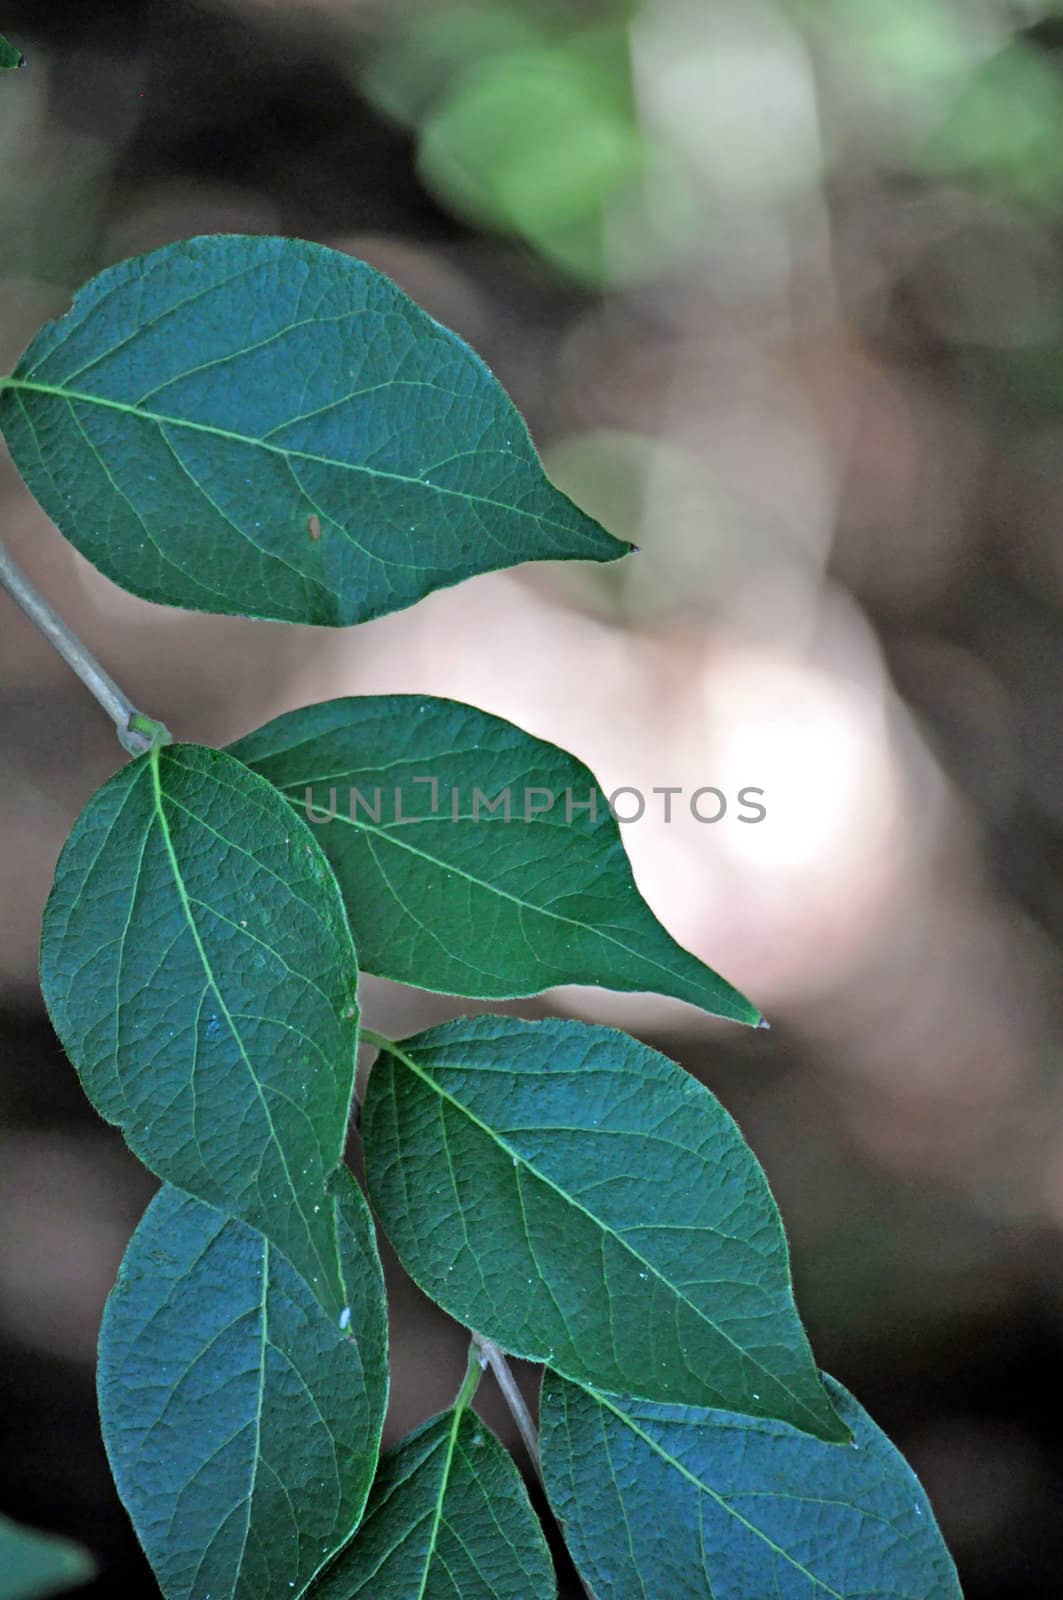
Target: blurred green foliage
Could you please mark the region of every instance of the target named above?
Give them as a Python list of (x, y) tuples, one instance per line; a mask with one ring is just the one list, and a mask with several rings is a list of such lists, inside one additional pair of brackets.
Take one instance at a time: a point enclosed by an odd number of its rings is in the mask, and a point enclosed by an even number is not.
[(586, 607), (611, 618), (624, 618), (640, 624), (658, 617), (674, 617), (688, 611), (703, 613), (714, 597), (721, 568), (728, 558), (726, 520), (713, 498), (708, 475), (688, 451), (669, 440), (618, 429), (596, 428), (573, 434), (553, 446), (544, 457), (551, 478), (582, 507), (616, 535), (636, 545), (639, 559), (590, 571), (590, 564), (574, 564), (554, 580)]
[(4, 220), (0, 241), (0, 277), (71, 287), (95, 268), (100, 220), (108, 195), (114, 152), (106, 141), (68, 125), (57, 108), (47, 52), (34, 47), (31, 68), (5, 81), (0, 99), (0, 207)]
[(1063, 71), (1056, 60), (1022, 40), (1014, 41), (963, 80), (956, 98), (932, 137), (913, 156), (913, 165), (930, 177), (948, 177), (973, 183), (1002, 198), (1053, 214), (1063, 199)]
[(563, 272), (587, 282), (626, 281), (654, 270), (684, 236), (691, 208), (682, 177), (667, 154), (641, 125), (632, 79), (630, 25), (637, 8), (619, 0), (587, 18), (562, 5), (528, 5), (497, 3), (409, 12), (362, 67), (361, 89), (382, 111), (418, 132), (418, 167), (428, 187), (457, 214), (470, 221), (519, 238)]
[(874, 93), (892, 100), (898, 140), (890, 155), (900, 168), (922, 177), (970, 183), (1006, 199), (1054, 209), (1063, 194), (1063, 68), (1043, 29), (1063, 13), (1059, 4), (1017, 5), (1005, 0), (983, 0), (978, 4), (956, 0), (790, 0), (791, 9), (822, 53), (848, 65)]
[[(518, 239), (564, 275), (590, 285), (628, 283), (658, 273), (715, 219), (701, 180), (722, 183), (721, 162), (731, 166), (733, 183), (764, 194), (764, 152), (733, 143), (727, 77), (732, 65), (715, 46), (719, 25), (796, 30), (790, 71), (804, 73), (818, 101), (831, 156), (827, 171), (845, 172), (855, 143), (865, 135), (864, 105), (874, 106), (874, 146), (881, 166), (922, 180), (964, 184), (995, 199), (1048, 213), (1063, 198), (1063, 71), (1036, 35), (1036, 26), (1061, 15), (1061, 5), (990, 0), (778, 0), (744, 8), (720, 0), (704, 12), (676, 13), (681, 31), (689, 26), (689, 55), (677, 65), (685, 90), (691, 70), (707, 67), (701, 90), (684, 96), (675, 121), (647, 118), (636, 91), (640, 31), (663, 15), (655, 0), (609, 0), (578, 8), (556, 0), (481, 0), (477, 2), (402, 8), (357, 68), (361, 89), (377, 107), (415, 133), (421, 177), (441, 202), (464, 220)], [(799, 161), (785, 138), (765, 147), (779, 193), (822, 181), (818, 162)], [(739, 136), (757, 141), (758, 116), (748, 114)], [(766, 93), (764, 116), (778, 114)]]

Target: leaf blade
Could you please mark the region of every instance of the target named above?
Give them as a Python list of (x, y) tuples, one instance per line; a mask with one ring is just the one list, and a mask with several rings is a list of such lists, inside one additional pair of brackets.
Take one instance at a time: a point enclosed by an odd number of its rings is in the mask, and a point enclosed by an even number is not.
[(741, 1600), (767, 1594), (793, 1600), (962, 1600), (958, 1580), (924, 1492), (911, 1469), (854, 1399), (834, 1380), (825, 1379), (833, 1404), (854, 1435), (851, 1447), (829, 1445), (785, 1425), (708, 1410), (652, 1405), (589, 1392), (548, 1372), (544, 1379), (540, 1427), (544, 1481), (575, 1561), (600, 1600), (637, 1600), (656, 1592), (719, 1600)]
[[(495, 999), (528, 995), (564, 983), (598, 984), (621, 990), (663, 992), (719, 1015), (755, 1025), (760, 1013), (727, 982), (676, 943), (659, 924), (637, 890), (619, 832), (593, 774), (570, 754), (470, 705), (428, 696), (392, 695), (339, 699), (282, 715), (229, 747), (232, 753), (275, 785), (298, 811), (318, 819), (335, 809), (334, 819), (314, 827), (345, 894), (363, 967), (380, 976), (441, 992)], [(476, 797), (509, 796), (509, 809), (488, 811)], [(595, 815), (575, 807), (592, 792), (597, 795)], [(462, 820), (454, 822), (456, 793)]]
[(0, 424), (22, 477), (67, 538), (111, 579), (144, 598), (178, 606), (341, 627), (407, 606), (437, 587), (528, 559), (615, 559), (628, 551), (547, 482), (521, 417), (477, 356), (365, 263), (305, 241), (232, 235), (181, 241), (106, 270), (81, 290), (66, 317), (42, 330), (0, 390)]
[(102, 1320), (98, 1385), (104, 1437), (116, 1483), (167, 1600), (198, 1600), (204, 1593), (258, 1600), (297, 1600), (358, 1523), (373, 1477), (387, 1396), (387, 1348), (383, 1280), (368, 1212), (354, 1179), (344, 1173), (330, 1205), (351, 1301), (343, 1324), (323, 1310), (316, 1292), (264, 1236), (166, 1184), (149, 1207), (128, 1248)]
[(780, 1416), (829, 1439), (848, 1438), (826, 1398), (794, 1306), (784, 1234), (763, 1174), (731, 1119), (710, 1094), (664, 1057), (620, 1033), (579, 1023), (482, 1017), (440, 1026), (381, 1053), (371, 1071), (362, 1120), (368, 1187), (374, 1209), (408, 1273), (439, 1305), (516, 1355), (546, 1362), (574, 1380), (657, 1400), (711, 1403), (757, 1415)]
[(336, 1314), (347, 1303), (324, 1200), (326, 1188), (342, 1157), (353, 1085), (357, 1033), (356, 958), (338, 889), (310, 831), (263, 781), (220, 752), (180, 745), (159, 750), (123, 769), (87, 804), (64, 849), (44, 918), (41, 972), (43, 993), (54, 1025), (98, 1111), (121, 1126), (131, 1148), (159, 1176), (267, 1233)]
[(469, 1409), (461, 1406), (430, 1420), (384, 1456), (359, 1532), (315, 1586), (310, 1600), (375, 1600), (379, 1596), (417, 1596), (419, 1600), (555, 1600), (556, 1584), (547, 1545), (514, 1462), (488, 1429)]

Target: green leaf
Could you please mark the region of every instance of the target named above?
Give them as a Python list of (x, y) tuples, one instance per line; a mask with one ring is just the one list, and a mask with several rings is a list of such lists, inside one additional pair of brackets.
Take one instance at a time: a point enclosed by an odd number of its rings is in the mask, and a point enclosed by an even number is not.
[[(0, 35), (0, 70), (8, 70), (20, 68), (24, 63), (24, 58), (19, 50), (14, 47), (6, 38)], [(0, 1600), (3, 1600), (3, 1591), (0, 1589)]]
[(544, 1482), (573, 1557), (597, 1600), (645, 1600), (646, 1595), (706, 1600), (962, 1600), (958, 1579), (925, 1494), (909, 1466), (853, 1398), (829, 1377), (824, 1380), (837, 1412), (853, 1432), (850, 1447), (825, 1444), (780, 1423), (593, 1394), (547, 1372), (541, 1400), (541, 1444)]
[(357, 1526), (372, 1481), (387, 1397), (386, 1323), (382, 1275), (367, 1207), (352, 1177), (343, 1172), (329, 1205), (350, 1296), (345, 1317), (327, 1316), (314, 1291), (262, 1235), (166, 1185), (152, 1202), (131, 1241), (106, 1309), (100, 1339), (99, 1396), (104, 1436), (116, 1484), (168, 1600), (297, 1600)]
[[(739, 993), (675, 942), (658, 923), (636, 889), (618, 828), (592, 773), (571, 755), (471, 706), (432, 697), (395, 695), (336, 700), (283, 715), (232, 746), (232, 752), (278, 787), (301, 813), (320, 819), (315, 830), (344, 890), (364, 970), (431, 990), (490, 998), (524, 996), (564, 983), (600, 984), (618, 990), (663, 992), (727, 1017), (755, 1025), (760, 1015)], [(594, 816), (585, 806), (595, 796)]]
[(473, 1412), (460, 1404), (423, 1425), (383, 1458), (359, 1533), (313, 1589), (312, 1600), (414, 1600), (555, 1600), (556, 1584), (552, 1563), (541, 1529), (512, 1458)]
[(183, 241), (107, 269), (80, 291), (66, 316), (42, 330), (0, 390), (0, 424), (19, 472), (66, 537), (107, 576), (142, 598), (196, 609), (342, 627), (393, 611), (474, 574), (544, 558), (612, 560), (628, 552), (547, 481), (521, 417), (478, 357), (364, 262), (301, 240), (220, 235)]
[(93, 1575), (94, 1564), (86, 1552), (67, 1539), (29, 1529), (0, 1516), (0, 1600), (41, 1600), (87, 1581)]
[(785, 1238), (765, 1177), (731, 1118), (711, 1095), (669, 1060), (617, 1031), (570, 1022), (482, 1017), (445, 1024), (395, 1046), (365, 1035), (385, 1047), (371, 1073), (362, 1123), (370, 1198), (404, 1266), (420, 1287), (456, 1318), (519, 1356), (547, 1362), (571, 1379), (656, 1400), (714, 1405), (788, 1420), (832, 1440), (849, 1438), (827, 1401), (793, 1302)]
[(85, 807), (63, 852), (43, 922), (42, 985), (52, 1020), (97, 1110), (121, 1127), (131, 1148), (156, 1174), (260, 1230), (287, 1255), (335, 1315), (346, 1302), (325, 1195), (326, 1183), (342, 1159), (352, 1092), (357, 1026), (355, 953), (337, 885), (312, 833), (267, 783), (225, 753), (180, 744), (156, 750), (117, 773)]

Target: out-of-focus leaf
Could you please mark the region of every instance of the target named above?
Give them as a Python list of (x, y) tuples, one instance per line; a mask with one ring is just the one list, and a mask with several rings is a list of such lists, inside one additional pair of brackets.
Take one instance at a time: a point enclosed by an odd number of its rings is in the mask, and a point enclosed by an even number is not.
[(692, 208), (682, 173), (642, 130), (631, 97), (627, 31), (622, 28), (590, 29), (553, 45), (494, 54), (458, 76), (425, 118), (417, 162), (427, 184), (454, 210), (473, 221), (515, 234), (566, 273), (593, 282), (633, 279), (659, 270), (690, 231)]
[(389, 20), (394, 24), (364, 56), (357, 66), (359, 90), (372, 104), (392, 119), (415, 129), (456, 74), (494, 56), (538, 47), (546, 41), (541, 14), (493, 0), (489, 4), (449, 5), (441, 9), (398, 11)]
[(81, 1547), (63, 1538), (24, 1527), (0, 1515), (0, 1600), (45, 1600), (88, 1580), (94, 1572), (93, 1560)]
[(1063, 76), (1056, 61), (1018, 39), (970, 73), (954, 96), (952, 105), (933, 133), (922, 140), (912, 154), (914, 165), (926, 174), (977, 183), (1003, 196), (1055, 213), (1063, 199)]

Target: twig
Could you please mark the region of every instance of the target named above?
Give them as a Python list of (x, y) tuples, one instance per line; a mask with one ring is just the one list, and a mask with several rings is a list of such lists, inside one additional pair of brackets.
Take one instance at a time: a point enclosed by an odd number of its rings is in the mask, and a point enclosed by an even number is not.
[[(542, 1472), (537, 1431), (504, 1353), (496, 1344), (473, 1331), (471, 1337), (473, 1346), (477, 1349), (481, 1366), (489, 1366), (521, 1436), (544, 1494), (546, 1490)], [(592, 1592), (577, 1570), (576, 1576), (583, 1594), (590, 1600), (595, 1600)]]
[(170, 735), (162, 724), (139, 712), (129, 699), (38, 591), (18, 566), (4, 546), (0, 542), (0, 587), (6, 591), (70, 666), (114, 723), (120, 743), (131, 754), (139, 756), (158, 744), (170, 743)]
[(480, 1354), (480, 1366), (489, 1366), (515, 1423), (538, 1478), (542, 1483), (542, 1478), (537, 1431), (505, 1355), (496, 1344), (473, 1331), (472, 1339)]

